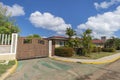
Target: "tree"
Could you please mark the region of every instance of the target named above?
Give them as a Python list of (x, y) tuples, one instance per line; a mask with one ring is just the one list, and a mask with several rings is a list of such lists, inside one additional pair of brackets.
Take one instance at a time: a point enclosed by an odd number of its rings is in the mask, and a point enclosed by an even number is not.
[(7, 8), (3, 8), (1, 4), (0, 7), (0, 34), (8, 34), (20, 32), (20, 30), (16, 24), (15, 23), (15, 22), (12, 17), (11, 17), (9, 13), (7, 13)]
[(82, 42), (83, 50), (83, 54), (86, 56), (90, 56), (90, 55), (92, 48), (92, 38), (90, 34), (92, 33), (92, 30), (91, 29), (87, 29), (82, 35)]
[(27, 38), (41, 38), (38, 34), (35, 34), (27, 36)]
[(71, 28), (67, 28), (66, 30), (66, 34), (69, 38), (69, 39), (73, 38), (71, 37), (76, 35), (76, 32)]
[(67, 28), (66, 30), (66, 34), (68, 37), (67, 46), (69, 47), (76, 48), (74, 47), (78, 46), (79, 41), (78, 40), (78, 39), (71, 38), (76, 35), (76, 32), (71, 28)]
[(115, 45), (117, 50), (120, 50), (120, 39), (118, 38), (116, 38), (115, 41)]
[(112, 38), (107, 40), (105, 43), (105, 48), (111, 48), (120, 49), (120, 39), (118, 38), (112, 37)]
[(73, 49), (77, 48), (80, 48), (81, 47), (81, 43), (79, 38), (75, 37), (77, 38), (72, 38), (67, 41), (67, 46), (70, 47), (75, 48)]

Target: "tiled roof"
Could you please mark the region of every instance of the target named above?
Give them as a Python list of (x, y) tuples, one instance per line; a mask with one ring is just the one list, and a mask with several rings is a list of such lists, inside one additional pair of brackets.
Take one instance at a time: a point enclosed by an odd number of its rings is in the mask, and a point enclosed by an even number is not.
[(92, 40), (93, 43), (100, 44), (105, 42), (106, 41), (100, 40)]
[(47, 38), (49, 39), (68, 39), (66, 37), (62, 36), (53, 36), (51, 37)]
[[(50, 39), (54, 39), (63, 40), (67, 40), (69, 38), (62, 36), (54, 36), (47, 38)], [(95, 39), (91, 41), (93, 42), (91, 43), (97, 44), (101, 44), (105, 42), (104, 40)], [(80, 40), (82, 40), (81, 38)]]

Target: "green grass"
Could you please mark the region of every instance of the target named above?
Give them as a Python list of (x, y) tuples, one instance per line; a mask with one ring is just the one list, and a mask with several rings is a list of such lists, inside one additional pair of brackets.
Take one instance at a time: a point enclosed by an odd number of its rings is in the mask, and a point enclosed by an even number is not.
[(15, 63), (14, 59), (13, 61), (9, 61), (8, 65), (4, 65), (0, 64), (0, 76), (4, 73), (15, 64)]
[(103, 52), (95, 53), (91, 53), (91, 55), (89, 57), (76, 55), (72, 56), (72, 58), (85, 59), (96, 59), (100, 58), (111, 55), (115, 54), (120, 52), (120, 50), (119, 50), (115, 52)]
[(4, 63), (6, 61), (4, 60), (0, 60), (0, 63)]

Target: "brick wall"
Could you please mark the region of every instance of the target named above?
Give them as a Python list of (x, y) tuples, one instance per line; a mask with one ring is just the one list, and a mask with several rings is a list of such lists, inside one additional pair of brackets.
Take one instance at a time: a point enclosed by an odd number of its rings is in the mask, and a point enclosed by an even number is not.
[(49, 53), (49, 50), (48, 52), (49, 49), (47, 48), (49, 48), (48, 44), (49, 46), (49, 43), (47, 39), (42, 39), (38, 38), (30, 39), (23, 37), (19, 37), (18, 40), (17, 53), (16, 58), (19, 59), (26, 59), (40, 57), (47, 57)]

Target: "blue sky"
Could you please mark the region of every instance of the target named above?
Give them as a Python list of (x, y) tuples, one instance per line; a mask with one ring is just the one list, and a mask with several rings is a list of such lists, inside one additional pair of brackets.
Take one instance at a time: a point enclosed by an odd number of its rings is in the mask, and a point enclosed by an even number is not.
[(94, 37), (106, 36), (110, 37), (111, 36), (115, 36), (120, 37), (120, 0), (36, 0), (38, 1), (32, 0), (0, 0), (0, 5), (1, 3), (3, 7), (8, 7), (8, 13), (11, 13), (12, 17), (13, 17), (16, 19), (16, 23), (19, 27), (21, 30), (20, 35), (22, 36), (26, 36), (32, 34), (38, 34), (42, 36), (42, 37), (46, 37), (58, 35), (65, 35), (65, 29), (68, 27), (70, 27), (74, 29), (78, 34), (78, 35), (88, 28), (92, 29), (93, 31), (92, 35), (94, 35)]

